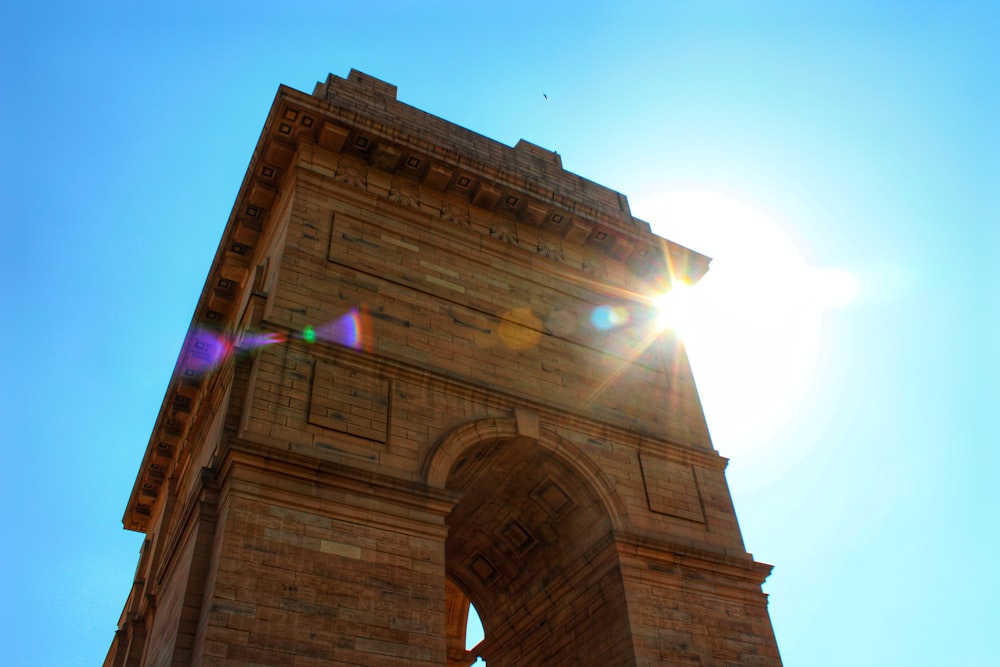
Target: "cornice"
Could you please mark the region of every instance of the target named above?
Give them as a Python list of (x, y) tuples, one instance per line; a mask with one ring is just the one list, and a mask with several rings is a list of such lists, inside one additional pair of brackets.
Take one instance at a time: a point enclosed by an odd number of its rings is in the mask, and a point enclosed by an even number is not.
[(772, 565), (755, 561), (750, 553), (733, 554), (730, 550), (713, 550), (704, 545), (698, 546), (676, 543), (637, 534), (618, 534), (617, 539), (620, 553), (646, 562), (649, 568), (660, 573), (681, 577), (685, 572), (693, 573), (698, 572), (706, 577), (750, 585), (749, 591), (759, 595), (759, 588), (774, 569)]

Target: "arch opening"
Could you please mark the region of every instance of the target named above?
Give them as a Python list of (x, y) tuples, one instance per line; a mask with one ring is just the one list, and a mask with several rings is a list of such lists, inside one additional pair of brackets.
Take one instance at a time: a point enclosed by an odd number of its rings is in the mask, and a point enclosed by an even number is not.
[(484, 632), (477, 611), (463, 591), (449, 579), (446, 579), (446, 607), (447, 667), (467, 667), (484, 664), (478, 657), (478, 646), (483, 639)]
[[(485, 637), (485, 633), (477, 610), (470, 602), (470, 605), (466, 627), (466, 650), (470, 651), (474, 653), (477, 646), (482, 642)], [(475, 664), (485, 664), (480, 658)]]
[(524, 664), (592, 666), (630, 663), (632, 654), (623, 587), (615, 548), (613, 522), (603, 499), (588, 478), (559, 452), (538, 439), (511, 434), (483, 438), (455, 452), (445, 479), (446, 487), (461, 497), (447, 518), (446, 566), (451, 587), (478, 609), (486, 636), (476, 650), (491, 667)]

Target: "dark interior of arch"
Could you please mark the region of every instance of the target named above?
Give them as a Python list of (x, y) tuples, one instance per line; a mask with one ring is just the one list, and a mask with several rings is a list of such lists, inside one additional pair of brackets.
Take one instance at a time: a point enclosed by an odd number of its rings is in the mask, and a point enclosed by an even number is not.
[(587, 666), (629, 665), (634, 663), (623, 587), (608, 512), (587, 480), (561, 457), (533, 439), (488, 440), (463, 452), (449, 474), (447, 488), (461, 493), (461, 499), (448, 517), (449, 533), (446, 548), (448, 576), (455, 586), (477, 607), (486, 635), (477, 652), (493, 667), (516, 665)]

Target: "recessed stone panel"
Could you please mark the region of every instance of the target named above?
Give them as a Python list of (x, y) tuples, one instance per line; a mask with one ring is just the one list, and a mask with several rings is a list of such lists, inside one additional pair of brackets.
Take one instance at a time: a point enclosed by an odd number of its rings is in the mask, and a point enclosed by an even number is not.
[(470, 562), (469, 568), (479, 579), (484, 585), (487, 584), (495, 578), (497, 573), (494, 565), (485, 557), (477, 554)]
[(567, 513), (572, 509), (574, 505), (569, 496), (558, 483), (551, 479), (547, 479), (536, 487), (530, 495), (538, 502), (553, 516), (561, 516)]
[(503, 536), (508, 543), (513, 547), (518, 556), (522, 556), (528, 552), (537, 542), (526, 528), (516, 521), (511, 521), (503, 528)]
[(640, 459), (650, 511), (700, 523), (706, 522), (699, 490), (692, 465), (675, 462), (652, 454), (642, 453)]
[(315, 362), (308, 414), (308, 423), (381, 443), (387, 443), (389, 391), (389, 382), (382, 378), (328, 362), (319, 361)]

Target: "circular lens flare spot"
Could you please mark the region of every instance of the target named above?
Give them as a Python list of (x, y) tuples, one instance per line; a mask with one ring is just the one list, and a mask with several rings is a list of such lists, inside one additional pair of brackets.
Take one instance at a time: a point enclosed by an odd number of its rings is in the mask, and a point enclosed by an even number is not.
[(500, 323), (499, 334), (504, 343), (512, 350), (521, 350), (529, 348), (536, 344), (540, 336), (541, 323), (534, 315), (530, 309), (520, 308), (508, 312)]
[(604, 331), (623, 326), (629, 322), (629, 315), (628, 311), (620, 307), (606, 306), (598, 306), (592, 313), (590, 319), (593, 326), (599, 330)]
[(559, 336), (566, 336), (572, 333), (577, 327), (577, 318), (571, 313), (567, 311), (556, 311), (549, 316), (546, 321), (546, 325), (553, 334)]
[(215, 332), (203, 330), (196, 330), (189, 341), (189, 366), (194, 370), (201, 372), (209, 371), (220, 365), (231, 352), (232, 346), (228, 338), (221, 334)]

